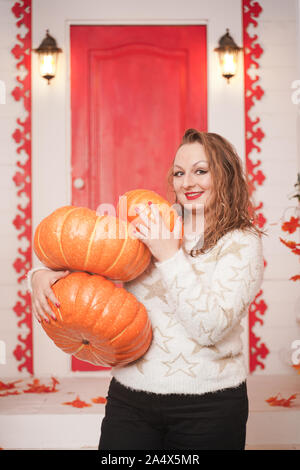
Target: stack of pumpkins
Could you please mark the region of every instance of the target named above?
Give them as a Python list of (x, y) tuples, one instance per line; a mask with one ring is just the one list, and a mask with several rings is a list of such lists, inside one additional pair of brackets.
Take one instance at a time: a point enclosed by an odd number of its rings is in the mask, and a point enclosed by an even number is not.
[[(149, 203), (157, 204), (161, 215), (169, 230), (173, 230), (177, 213), (168, 202), (153, 191), (137, 189), (126, 193), (120, 198), (117, 210), (117, 217), (109, 215), (97, 215), (96, 211), (84, 207), (65, 206), (58, 209), (41, 221), (35, 232), (33, 245), (35, 253), (43, 264), (54, 270), (69, 270), (73, 272), (58, 281), (51, 287), (60, 303), (60, 307), (55, 306), (48, 298), (49, 304), (56, 315), (57, 321), (53, 321), (48, 315), (49, 322), (41, 322), (44, 330), (57, 346), (65, 352), (90, 363), (103, 366), (122, 366), (140, 358), (150, 346), (152, 338), (152, 328), (145, 306), (138, 301), (135, 296), (121, 287), (116, 286), (112, 280), (125, 281), (133, 280), (146, 270), (151, 260), (151, 253), (145, 244), (131, 234), (131, 229), (137, 220), (135, 209), (143, 207), (149, 216)], [(119, 208), (126, 207), (125, 217)]]

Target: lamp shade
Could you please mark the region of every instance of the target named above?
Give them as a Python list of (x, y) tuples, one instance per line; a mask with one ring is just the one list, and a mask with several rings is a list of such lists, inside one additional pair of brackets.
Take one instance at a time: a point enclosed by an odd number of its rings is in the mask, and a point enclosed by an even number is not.
[(232, 37), (229, 33), (229, 29), (227, 29), (226, 34), (221, 37), (219, 41), (219, 47), (215, 48), (215, 50), (218, 54), (223, 77), (225, 77), (228, 83), (233, 76), (236, 75), (238, 63), (238, 54), (243, 48), (239, 47), (235, 42)]
[(49, 84), (51, 79), (56, 75), (57, 64), (58, 58), (58, 54), (63, 50), (58, 47), (55, 39), (49, 34), (49, 30), (46, 31), (46, 36), (41, 43), (39, 47), (33, 50), (38, 54), (39, 60), (39, 65), (40, 73), (43, 78), (47, 79)]

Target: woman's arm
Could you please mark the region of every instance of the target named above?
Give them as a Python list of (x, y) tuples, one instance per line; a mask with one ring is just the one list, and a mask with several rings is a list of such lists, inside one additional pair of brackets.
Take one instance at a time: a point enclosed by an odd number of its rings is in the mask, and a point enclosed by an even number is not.
[(31, 269), (27, 274), (27, 288), (30, 293), (32, 293), (32, 278), (34, 273), (40, 270), (49, 270), (47, 271), (51, 270), (45, 266), (39, 266), (39, 267)]
[[(191, 337), (204, 346), (212, 345), (219, 341), (247, 314), (248, 308), (260, 288), (263, 276), (263, 264), (262, 243), (260, 238), (253, 234), (246, 234), (236, 230), (228, 238), (220, 250), (215, 250), (203, 258), (191, 258), (180, 249), (172, 258), (160, 263), (155, 263), (161, 274), (169, 293), (171, 304), (178, 319), (184, 326)], [(206, 272), (210, 262), (215, 262), (214, 272), (209, 282), (205, 282)], [(191, 260), (197, 261), (192, 265)]]

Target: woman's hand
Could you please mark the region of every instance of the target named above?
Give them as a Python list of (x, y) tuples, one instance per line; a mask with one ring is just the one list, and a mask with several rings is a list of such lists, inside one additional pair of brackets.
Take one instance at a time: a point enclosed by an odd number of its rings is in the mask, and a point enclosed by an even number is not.
[(54, 304), (59, 308), (59, 301), (55, 296), (53, 291), (51, 287), (56, 281), (62, 278), (67, 276), (70, 272), (68, 270), (64, 271), (60, 271), (46, 270), (42, 269), (33, 273), (31, 282), (32, 286), (32, 309), (33, 313), (39, 322), (44, 321), (50, 322), (46, 314), (46, 313), (55, 320), (56, 320), (55, 314), (48, 303), (47, 298)]
[(166, 226), (155, 204), (150, 205), (150, 219), (137, 208), (136, 211), (143, 224), (136, 224), (136, 228), (139, 229), (133, 231), (135, 237), (139, 238), (149, 249), (154, 257), (160, 262), (172, 257), (180, 248), (180, 242), (182, 235), (182, 217), (177, 217), (172, 233)]

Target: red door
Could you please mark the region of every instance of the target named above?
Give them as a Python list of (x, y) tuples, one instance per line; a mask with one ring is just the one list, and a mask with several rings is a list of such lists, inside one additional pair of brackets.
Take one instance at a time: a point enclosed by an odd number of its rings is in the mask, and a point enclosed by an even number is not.
[[(206, 53), (206, 26), (71, 26), (71, 104), (72, 156), (72, 204), (96, 209), (100, 204), (117, 204), (119, 196), (130, 190), (139, 188), (152, 189), (167, 198), (166, 175), (185, 130), (190, 127), (207, 131), (207, 76)], [(72, 358), (72, 370), (100, 370), (89, 364)]]

